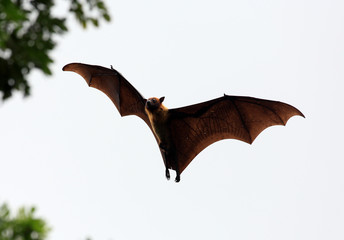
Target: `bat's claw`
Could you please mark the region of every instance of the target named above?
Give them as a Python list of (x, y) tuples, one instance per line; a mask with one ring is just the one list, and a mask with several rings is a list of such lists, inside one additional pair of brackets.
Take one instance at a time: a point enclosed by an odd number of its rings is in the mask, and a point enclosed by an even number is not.
[(178, 173), (175, 179), (176, 184), (177, 183), (180, 182), (180, 175)]
[(168, 169), (166, 167), (165, 175), (168, 181), (169, 179), (170, 181), (170, 173)]

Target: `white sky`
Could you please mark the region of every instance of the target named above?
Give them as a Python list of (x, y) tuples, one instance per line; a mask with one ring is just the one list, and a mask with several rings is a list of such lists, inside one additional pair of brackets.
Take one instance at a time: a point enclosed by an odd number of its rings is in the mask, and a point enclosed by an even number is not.
[[(83, 31), (72, 21), (70, 27), (71, 32), (60, 39), (58, 47), (54, 53), (53, 77), (47, 77), (35, 71), (30, 77), (33, 85), (31, 97), (23, 100), (20, 94), (0, 105), (0, 202), (8, 202), (13, 209), (23, 205), (34, 205), (38, 207), (38, 215), (43, 216), (53, 229), (50, 240), (67, 239), (81, 240), (90, 235), (94, 240), (141, 239), (240, 239), (297, 239), (344, 239), (344, 185), (343, 128), (344, 28), (344, 2), (340, 0), (238, 1), (172, 1), (127, 1), (107, 1), (113, 17), (111, 24), (102, 24), (101, 28)], [(144, 122), (136, 117), (121, 118), (113, 104), (103, 93), (88, 87), (83, 79), (76, 74), (60, 71), (64, 65), (74, 61), (107, 66), (114, 65), (145, 97), (166, 96), (165, 105), (172, 108), (195, 103), (227, 94), (252, 96), (283, 101), (296, 106), (307, 116), (291, 118), (286, 127), (275, 127), (265, 130), (251, 146), (235, 140), (225, 140), (212, 145), (197, 156), (183, 173), (179, 184), (165, 180), (163, 162), (155, 140)]]

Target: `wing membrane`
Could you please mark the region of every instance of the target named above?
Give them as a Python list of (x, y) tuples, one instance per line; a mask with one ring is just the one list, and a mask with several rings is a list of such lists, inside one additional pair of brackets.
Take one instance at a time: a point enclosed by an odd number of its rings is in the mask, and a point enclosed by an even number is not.
[(280, 102), (249, 97), (235, 96), (229, 96), (225, 95), (224, 97), (185, 107), (170, 110), (171, 114), (171, 126), (175, 149), (177, 157), (180, 173), (184, 170), (193, 159), (199, 153), (208, 146), (217, 141), (224, 139), (237, 139), (251, 144), (260, 133), (268, 127), (275, 125), (285, 125), (289, 118), (296, 115), (304, 116), (301, 112), (291, 105)]
[(112, 101), (115, 105), (119, 112), (121, 116), (134, 115), (138, 116), (141, 118), (151, 127), (147, 116), (144, 109), (146, 100), (119, 72), (114, 69), (111, 69), (99, 66), (79, 63), (71, 63), (63, 67), (63, 71), (71, 71), (77, 73), (83, 77), (86, 81), (89, 86), (97, 89), (101, 91), (107, 95)]

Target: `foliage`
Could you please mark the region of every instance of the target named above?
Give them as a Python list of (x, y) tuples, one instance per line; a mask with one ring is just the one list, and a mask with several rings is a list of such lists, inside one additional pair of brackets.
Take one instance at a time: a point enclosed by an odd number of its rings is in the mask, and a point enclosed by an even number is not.
[(29, 208), (20, 208), (15, 217), (12, 217), (9, 209), (7, 205), (3, 204), (0, 208), (0, 240), (41, 240), (46, 239), (47, 235), (50, 230), (46, 222), (42, 219), (35, 216), (35, 207)]
[[(3, 100), (9, 98), (14, 90), (22, 91), (25, 97), (30, 94), (30, 86), (27, 79), (31, 70), (36, 69), (40, 69), (45, 75), (51, 75), (50, 65), (53, 61), (49, 55), (56, 45), (54, 40), (54, 36), (60, 35), (68, 31), (66, 24), (66, 17), (58, 17), (53, 15), (52, 11), (54, 7), (54, 0), (0, 0), (0, 96)], [(97, 27), (102, 19), (110, 22), (110, 17), (103, 0), (69, 0), (69, 10), (66, 9), (66, 16), (68, 12), (75, 17), (82, 27), (86, 28), (89, 23)]]

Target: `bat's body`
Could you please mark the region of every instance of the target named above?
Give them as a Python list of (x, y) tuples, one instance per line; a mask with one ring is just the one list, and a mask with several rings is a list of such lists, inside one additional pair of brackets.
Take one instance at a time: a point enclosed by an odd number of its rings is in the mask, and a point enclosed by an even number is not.
[[(152, 127), (153, 132), (158, 142), (160, 150), (163, 155), (163, 159), (165, 159), (165, 165), (166, 167), (165, 174), (167, 179), (171, 178), (168, 169), (171, 168), (176, 169), (177, 176), (176, 177), (176, 181), (179, 182), (180, 178), (180, 174), (177, 160), (175, 154), (175, 147), (173, 141), (171, 130), (169, 127), (169, 122), (171, 118), (171, 115), (168, 109), (162, 104), (164, 97), (160, 98), (153, 97), (148, 99), (145, 106), (145, 111), (147, 114)], [(167, 159), (169, 159), (169, 162), (166, 162)]]
[(96, 88), (104, 92), (113, 102), (122, 116), (131, 115), (136, 115), (143, 119), (153, 132), (159, 146), (164, 162), (166, 170), (166, 177), (170, 179), (169, 169), (175, 170), (177, 174), (175, 181), (180, 182), (180, 175), (183, 171), (199, 152), (211, 144), (217, 141), (230, 138), (240, 140), (251, 144), (261, 131), (270, 126), (277, 125), (285, 125), (289, 118), (296, 115), (304, 117), (300, 111), (292, 106), (281, 102), (248, 97), (223, 95), (225, 96), (205, 102), (180, 108), (172, 109), (167, 109), (162, 103), (165, 97), (159, 98), (152, 98), (146, 99), (119, 73), (115, 70), (97, 66), (78, 63), (73, 63), (65, 66), (62, 70), (73, 71), (81, 75), (87, 82), (89, 86)]

